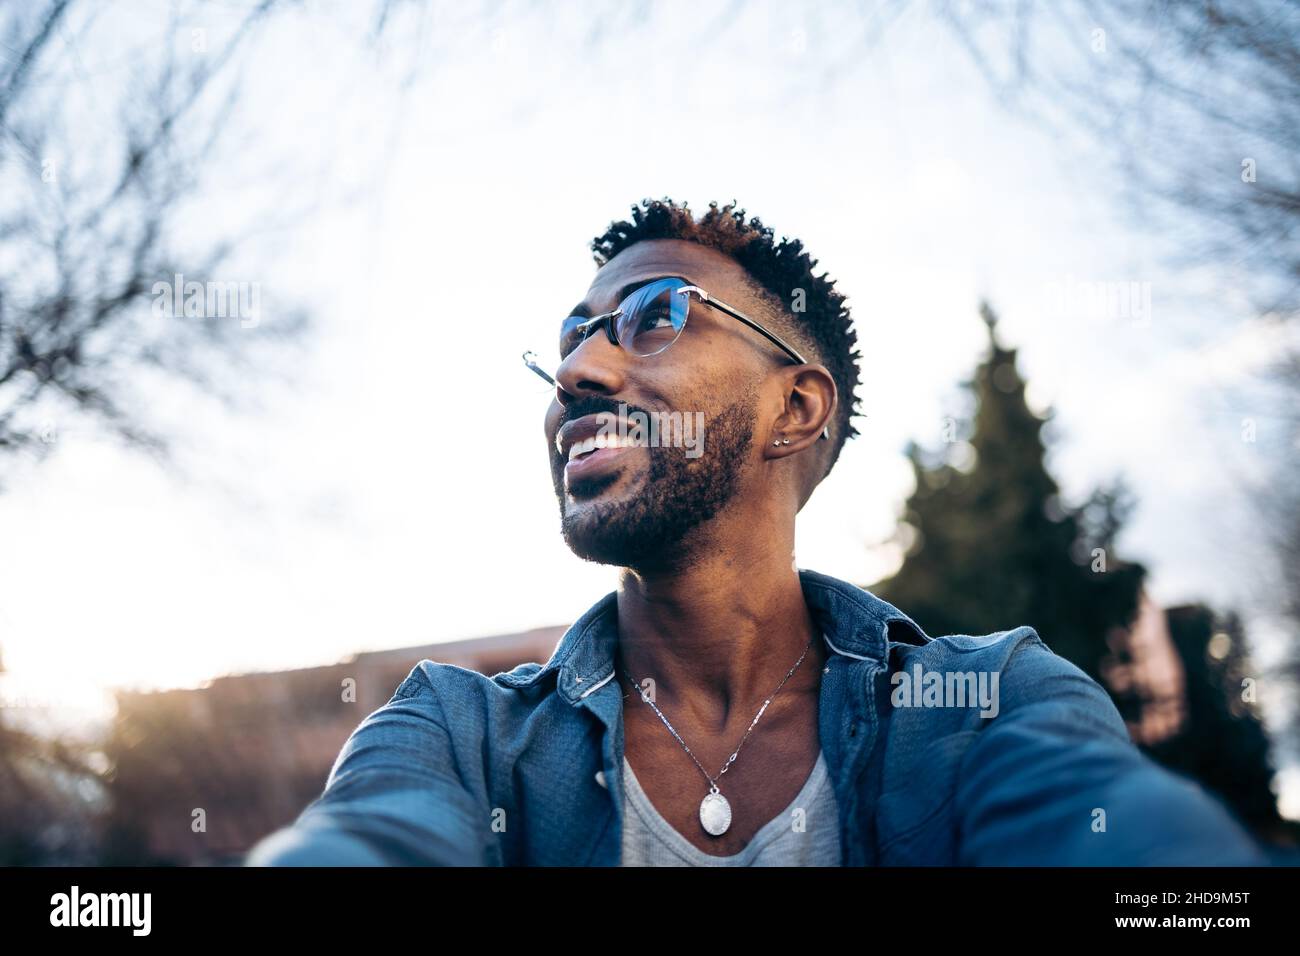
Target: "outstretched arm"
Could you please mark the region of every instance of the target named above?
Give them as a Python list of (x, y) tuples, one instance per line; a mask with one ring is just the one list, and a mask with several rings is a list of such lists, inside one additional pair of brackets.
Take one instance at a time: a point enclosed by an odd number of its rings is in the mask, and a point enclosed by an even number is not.
[(1001, 678), (1002, 709), (964, 753), (956, 797), (960, 820), (959, 862), (965, 865), (1258, 865), (1268, 863), (1262, 851), (1225, 808), (1198, 785), (1157, 765), (1133, 745), (1117, 709), (1101, 687), (1074, 665), (1054, 654), (1037, 639), (1023, 643), (1013, 654)]
[(322, 794), (306, 807), (294, 823), (266, 837), (250, 851), (245, 866), (483, 865), (486, 826), (456, 771), (449, 734), (432, 687), (417, 666), (387, 704), (367, 717), (351, 734), (335, 762)]

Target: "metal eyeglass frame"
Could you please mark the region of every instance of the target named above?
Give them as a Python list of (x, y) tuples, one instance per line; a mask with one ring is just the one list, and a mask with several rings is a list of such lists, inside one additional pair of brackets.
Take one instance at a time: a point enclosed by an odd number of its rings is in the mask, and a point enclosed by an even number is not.
[[(691, 294), (696, 295), (702, 304), (709, 305), (736, 319), (761, 334), (799, 364), (810, 364), (799, 352), (774, 333), (733, 307), (710, 295), (699, 286), (686, 285), (672, 290), (689, 298)], [(587, 339), (592, 329), (603, 323), (609, 340), (615, 347), (623, 348), (614, 330), (614, 321), (624, 313), (621, 306), (615, 310), (592, 317), (574, 327), (581, 335), (580, 342)], [(559, 387), (556, 380), (536, 364), (536, 354), (527, 350), (522, 356), (526, 365), (553, 386)], [(652, 355), (660, 354), (676, 342), (689, 320), (689, 303), (686, 318), (674, 339)], [(829, 440), (829, 425), (823, 429), (820, 439)]]

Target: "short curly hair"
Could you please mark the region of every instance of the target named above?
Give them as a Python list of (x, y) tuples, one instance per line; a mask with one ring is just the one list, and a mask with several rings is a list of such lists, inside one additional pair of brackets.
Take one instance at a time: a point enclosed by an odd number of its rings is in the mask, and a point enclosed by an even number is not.
[[(832, 430), (833, 451), (825, 470), (830, 472), (847, 440), (859, 434), (853, 424), (860, 401), (855, 391), (861, 380), (857, 336), (844, 297), (824, 272), (820, 277), (812, 273), (818, 262), (803, 251), (802, 241), (784, 237), (776, 243), (773, 230), (756, 217), (746, 219), (746, 209), (737, 209), (735, 201), (723, 207), (713, 201), (702, 218), (696, 219), (686, 203), (679, 204), (667, 197), (660, 200), (645, 199), (631, 207), (631, 221), (613, 221), (604, 233), (592, 239), (591, 247), (597, 266), (603, 266), (626, 248), (644, 240), (669, 238), (691, 241), (716, 249), (734, 258), (748, 273), (754, 291), (769, 302), (810, 353), (828, 369), (836, 383), (839, 401)], [(799, 312), (792, 309), (797, 290), (802, 290)]]

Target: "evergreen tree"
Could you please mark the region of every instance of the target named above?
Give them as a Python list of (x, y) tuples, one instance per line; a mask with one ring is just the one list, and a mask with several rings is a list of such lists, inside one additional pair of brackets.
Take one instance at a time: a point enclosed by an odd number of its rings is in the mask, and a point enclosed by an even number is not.
[(984, 303), (980, 311), (989, 331), (990, 351), (966, 386), (974, 394), (975, 410), (971, 423), (951, 423), (943, 452), (927, 455), (914, 442), (907, 447), (917, 484), (903, 514), (904, 534), (910, 538), (905, 562), (897, 574), (869, 589), (903, 609), (931, 634), (979, 634), (1030, 624), (1051, 648), (1098, 679), (1100, 662), (1107, 652), (1106, 637), (1133, 620), (1145, 568), (1118, 560), (1113, 544), (1130, 507), (1122, 486), (1097, 490), (1083, 507), (1070, 510), (1061, 501), (1058, 487), (1045, 466), (1044, 423), (1025, 403), (1024, 382), (1016, 367), (1016, 352), (998, 342), (994, 312)]
[[(1106, 679), (1134, 663), (1130, 642), (1146, 568), (1117, 558), (1114, 543), (1133, 506), (1122, 482), (1094, 490), (1081, 507), (1066, 507), (1046, 466), (1042, 430), (1047, 421), (1028, 409), (1014, 351), (998, 342), (994, 312), (985, 303), (980, 310), (989, 332), (990, 351), (966, 385), (976, 402), (972, 421), (952, 424), (941, 452), (925, 454), (914, 442), (907, 447), (917, 484), (903, 515), (903, 537), (909, 539), (905, 562), (894, 576), (868, 588), (905, 611), (931, 635), (987, 633), (1029, 624), (1056, 653), (1072, 661), (1106, 688), (1130, 728), (1142, 725), (1150, 688)], [(1241, 684), (1250, 673), (1240, 621), (1230, 615), (1221, 619), (1201, 604), (1161, 611), (1184, 678), (1180, 691), (1186, 719), (1164, 739), (1142, 742), (1143, 750), (1163, 765), (1194, 778), (1220, 796), (1259, 835), (1277, 844), (1295, 844), (1297, 829), (1279, 818), (1272, 789), (1267, 735)]]

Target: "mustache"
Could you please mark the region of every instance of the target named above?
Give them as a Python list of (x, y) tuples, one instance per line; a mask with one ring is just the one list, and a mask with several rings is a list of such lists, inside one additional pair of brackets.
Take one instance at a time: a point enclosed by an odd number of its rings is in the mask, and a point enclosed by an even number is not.
[(571, 422), (589, 415), (604, 413), (629, 415), (638, 411), (648, 416), (653, 414), (652, 410), (624, 401), (616, 401), (596, 395), (591, 395), (576, 399), (567, 405), (563, 416), (557, 425), (557, 430)]

